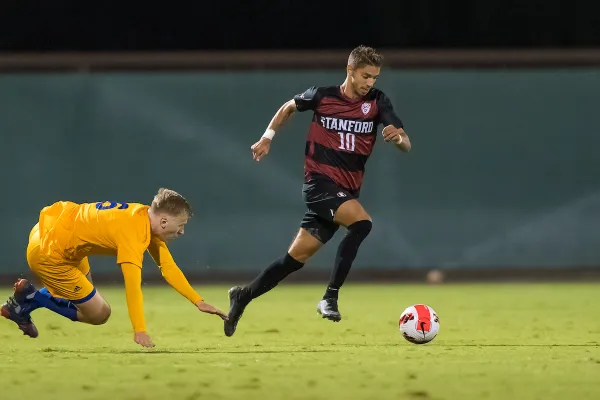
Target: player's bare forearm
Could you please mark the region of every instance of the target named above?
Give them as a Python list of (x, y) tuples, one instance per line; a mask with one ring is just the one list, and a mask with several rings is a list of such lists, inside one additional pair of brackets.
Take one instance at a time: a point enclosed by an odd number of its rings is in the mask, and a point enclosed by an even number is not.
[(281, 106), (272, 119), (267, 129), (271, 129), (276, 132), (287, 122), (296, 111), (296, 105), (294, 100), (292, 99)]
[(411, 143), (409, 138), (403, 128), (397, 128), (392, 125), (388, 125), (383, 129), (382, 134), (386, 142), (391, 142), (395, 144), (397, 148), (404, 152), (410, 151), (411, 147)]
[(252, 145), (251, 148), (253, 154), (253, 158), (255, 161), (259, 161), (269, 153), (271, 141), (277, 132), (290, 118), (297, 110), (295, 101), (292, 99), (281, 106), (272, 119), (267, 129), (259, 141)]
[(409, 152), (411, 149), (411, 144), (410, 139), (406, 133), (401, 127), (400, 130), (399, 134), (402, 138), (402, 140), (400, 143), (396, 143), (396, 147), (400, 149), (401, 151), (405, 152)]

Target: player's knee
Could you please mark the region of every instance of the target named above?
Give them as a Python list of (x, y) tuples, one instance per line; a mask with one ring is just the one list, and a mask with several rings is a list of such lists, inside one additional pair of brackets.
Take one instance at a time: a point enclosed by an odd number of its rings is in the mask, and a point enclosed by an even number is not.
[(319, 250), (323, 243), (318, 229), (302, 228), (299, 233), (290, 246), (288, 250), (288, 253), (292, 258), (301, 263), (305, 263)]
[(290, 256), (295, 260), (301, 263), (305, 264), (318, 250), (320, 246), (295, 245), (290, 247), (288, 251), (289, 256)]
[(313, 254), (309, 251), (307, 249), (297, 248), (291, 248), (288, 253), (288, 255), (296, 261), (300, 263), (305, 264), (310, 258)]
[(105, 324), (109, 319), (111, 315), (112, 311), (110, 306), (106, 303), (104, 308), (103, 313), (100, 324)]
[(105, 303), (101, 310), (97, 313), (96, 313), (92, 316), (90, 316), (90, 323), (94, 325), (102, 325), (106, 323), (109, 319), (111, 315), (111, 307), (106, 303)]
[(364, 220), (360, 220), (348, 226), (348, 233), (356, 235), (364, 239), (368, 236), (372, 229), (372, 222), (369, 218)]

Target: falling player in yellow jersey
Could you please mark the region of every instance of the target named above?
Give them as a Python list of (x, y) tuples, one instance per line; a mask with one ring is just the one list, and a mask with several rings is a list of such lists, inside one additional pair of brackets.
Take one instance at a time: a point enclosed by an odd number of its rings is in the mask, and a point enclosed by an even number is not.
[(168, 283), (201, 311), (227, 319), (227, 315), (209, 304), (193, 289), (174, 261), (165, 243), (184, 234), (184, 226), (192, 215), (191, 207), (184, 197), (174, 191), (160, 188), (150, 206), (135, 203), (105, 202), (77, 204), (69, 201), (60, 201), (41, 210), (38, 223), (31, 230), (27, 252), (28, 265), (45, 287), (37, 291), (27, 280), (21, 279), (15, 284), (14, 293), (0, 309), (1, 315), (15, 322), (26, 335), (34, 338), (38, 336), (38, 332), (30, 316), (31, 312), (40, 307), (46, 308), (74, 321), (97, 325), (104, 324), (110, 318), (111, 307), (96, 289), (91, 281), (88, 257), (96, 255), (115, 255), (124, 276), (127, 306), (134, 331), (134, 341), (145, 347), (154, 347), (146, 328), (143, 309), (143, 297), (141, 289), (141, 271), (144, 252), (147, 250), (160, 269), (163, 276)]

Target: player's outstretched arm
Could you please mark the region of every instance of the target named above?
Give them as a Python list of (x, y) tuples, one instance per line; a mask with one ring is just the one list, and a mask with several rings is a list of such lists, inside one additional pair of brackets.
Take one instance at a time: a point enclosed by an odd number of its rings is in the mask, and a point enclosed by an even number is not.
[(296, 102), (292, 99), (282, 105), (273, 117), (269, 124), (269, 125), (262, 137), (256, 143), (251, 146), (254, 161), (259, 161), (269, 153), (271, 141), (277, 132), (289, 119), (297, 110)]
[(228, 318), (226, 313), (205, 302), (201, 296), (194, 290), (183, 273), (176, 264), (167, 263), (159, 267), (164, 278), (171, 286), (195, 305), (201, 312), (218, 315), (220, 317), (225, 320)]
[(383, 129), (382, 134), (386, 142), (393, 142), (401, 150), (405, 152), (409, 152), (411, 148), (411, 144), (410, 139), (406, 133), (403, 128), (397, 128), (392, 125), (388, 125)]
[(179, 293), (191, 302), (202, 312), (217, 315), (223, 319), (228, 319), (227, 314), (207, 303), (204, 300), (192, 287), (187, 279), (175, 262), (165, 242), (153, 238), (148, 249), (148, 251), (159, 268), (164, 279)]
[(145, 347), (154, 347), (153, 343), (146, 331), (146, 327), (144, 318), (143, 297), (141, 286), (141, 268), (134, 264), (125, 262), (121, 264), (121, 267), (125, 283), (127, 305), (130, 318), (134, 331), (134, 341), (139, 344)]

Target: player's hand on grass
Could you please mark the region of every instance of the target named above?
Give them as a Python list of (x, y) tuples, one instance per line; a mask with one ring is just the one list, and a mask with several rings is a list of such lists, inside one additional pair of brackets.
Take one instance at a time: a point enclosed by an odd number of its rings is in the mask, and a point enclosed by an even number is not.
[(134, 341), (144, 347), (155, 347), (155, 346), (152, 342), (151, 338), (149, 336), (146, 332), (136, 332), (134, 335)]
[(223, 320), (228, 320), (228, 315), (225, 313), (219, 310), (213, 306), (203, 301), (199, 301), (196, 305), (198, 309), (202, 312), (206, 313), (213, 314), (220, 316)]
[(271, 139), (265, 137), (261, 137), (261, 139), (252, 146), (251, 145), (251, 149), (253, 154), (253, 159), (258, 162), (259, 161), (268, 154), (270, 149)]
[(404, 130), (400, 128), (396, 128), (390, 124), (383, 129), (382, 134), (384, 138), (384, 141), (388, 142), (392, 141), (398, 143), (401, 139), (402, 138), (401, 134)]

